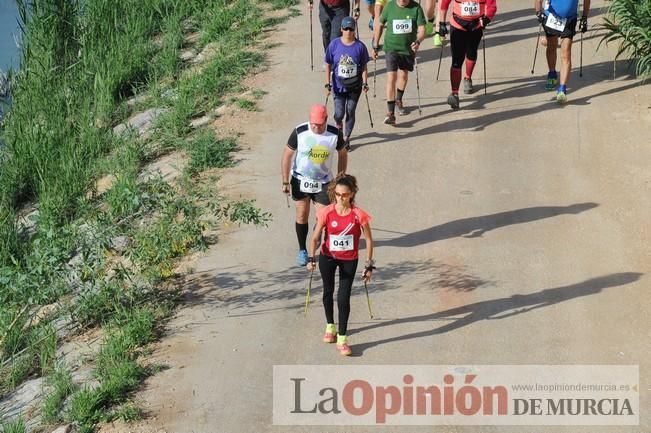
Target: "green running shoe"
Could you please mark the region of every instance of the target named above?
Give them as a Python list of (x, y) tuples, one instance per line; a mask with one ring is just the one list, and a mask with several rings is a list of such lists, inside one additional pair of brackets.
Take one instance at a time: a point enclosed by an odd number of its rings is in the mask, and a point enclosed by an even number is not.
[(336, 344), (336, 348), (338, 349), (340, 354), (344, 356), (348, 356), (352, 354), (352, 350), (348, 344), (347, 336), (338, 335), (337, 338)]
[(426, 36), (431, 36), (434, 32), (434, 26), (432, 22), (427, 21), (426, 24)]
[(567, 103), (568, 99), (566, 93), (562, 91), (559, 91), (556, 96), (556, 100), (559, 104), (563, 104)]
[(438, 33), (435, 33), (433, 37), (433, 43), (435, 47), (442, 47), (444, 43), (444, 41)]
[(328, 343), (335, 343), (337, 339), (337, 333), (336, 328), (334, 324), (327, 324), (325, 333), (323, 337), (323, 342)]
[(555, 90), (558, 84), (558, 79), (556, 78), (550, 78), (548, 77), (545, 85), (545, 89), (548, 90)]

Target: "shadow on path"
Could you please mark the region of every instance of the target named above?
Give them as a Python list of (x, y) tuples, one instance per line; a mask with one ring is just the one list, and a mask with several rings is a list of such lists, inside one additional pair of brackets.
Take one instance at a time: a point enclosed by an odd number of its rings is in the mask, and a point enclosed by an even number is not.
[[(223, 269), (216, 275), (211, 271), (187, 276), (180, 284), (188, 289), (183, 293), (183, 301), (186, 306), (205, 306), (226, 307), (220, 316), (235, 317), (276, 313), (282, 311), (293, 310), (302, 314), (309, 277), (306, 269), (297, 267), (271, 272), (255, 269), (243, 265)], [(401, 294), (422, 291), (429, 291), (441, 288), (461, 292), (469, 292), (481, 287), (494, 284), (490, 281), (484, 280), (473, 274), (463, 265), (445, 263), (441, 261), (427, 260), (423, 261), (407, 261), (395, 263), (387, 263), (376, 271), (373, 281), (369, 286), (370, 291), (377, 293), (399, 289)], [(318, 269), (314, 274), (311, 293), (311, 309), (322, 311), (322, 283)], [(353, 287), (353, 296), (363, 296), (363, 284), (359, 276), (362, 268), (358, 268), (358, 276)], [(410, 285), (405, 285), (404, 278), (407, 274), (410, 278)]]
[(481, 216), (459, 219), (387, 240), (377, 240), (373, 243), (376, 248), (381, 246), (404, 247), (412, 247), (455, 237), (476, 238), (491, 230), (511, 225), (521, 224), (562, 215), (575, 215), (597, 207), (597, 203), (588, 202), (574, 204), (567, 206), (540, 206), (520, 209)]
[(594, 278), (575, 284), (547, 289), (527, 295), (514, 295), (509, 297), (479, 302), (431, 314), (401, 318), (373, 324), (359, 328), (353, 329), (352, 334), (378, 328), (409, 323), (449, 320), (452, 322), (442, 326), (389, 338), (353, 345), (354, 355), (359, 356), (367, 349), (383, 344), (422, 338), (445, 333), (467, 326), (482, 320), (495, 320), (507, 318), (577, 298), (597, 294), (607, 288), (622, 286), (632, 283), (640, 279), (643, 274), (635, 272), (623, 272)]
[[(475, 95), (462, 95), (461, 110), (456, 112), (450, 109), (413, 118), (399, 118), (395, 132), (371, 132), (352, 137), (353, 149), (357, 150), (363, 147), (376, 144), (391, 143), (399, 144), (400, 140), (415, 137), (422, 137), (432, 134), (454, 131), (481, 131), (499, 123), (538, 114), (545, 110), (560, 110), (567, 107), (582, 105), (589, 105), (597, 98), (625, 91), (635, 87), (648, 85), (627, 75), (625, 79), (618, 81), (619, 86), (600, 91), (583, 97), (575, 98), (570, 93), (570, 102), (564, 106), (559, 106), (555, 101), (555, 94), (544, 90), (540, 77), (526, 77), (500, 82), (489, 82), (489, 95), (483, 95), (483, 84), (477, 83), (478, 90)], [(584, 78), (575, 77), (574, 82), (585, 88), (602, 81), (612, 75), (613, 62), (604, 62), (584, 67)], [(519, 108), (506, 109), (499, 107), (485, 109), (485, 105), (496, 101), (513, 102), (507, 106)], [(419, 129), (411, 128), (417, 124), (432, 119), (436, 119), (442, 122)], [(523, 98), (536, 94), (540, 95), (538, 100), (522, 102)], [(443, 99), (424, 106), (447, 105)], [(495, 89), (496, 86), (502, 86), (509, 83), (517, 84), (511, 87)], [(460, 114), (451, 119), (444, 115), (453, 113)], [(411, 113), (417, 113), (416, 107), (409, 106)], [(618, 71), (625, 62), (617, 62)]]

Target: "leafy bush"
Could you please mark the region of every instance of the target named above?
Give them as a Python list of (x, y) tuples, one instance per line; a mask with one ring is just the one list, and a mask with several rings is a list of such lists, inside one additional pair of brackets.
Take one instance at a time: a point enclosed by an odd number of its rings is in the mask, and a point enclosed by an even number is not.
[(624, 55), (636, 63), (636, 74), (647, 79), (651, 74), (651, 0), (613, 0), (610, 6), (608, 15), (604, 20), (603, 26), (607, 31), (601, 42), (619, 42), (616, 59)]

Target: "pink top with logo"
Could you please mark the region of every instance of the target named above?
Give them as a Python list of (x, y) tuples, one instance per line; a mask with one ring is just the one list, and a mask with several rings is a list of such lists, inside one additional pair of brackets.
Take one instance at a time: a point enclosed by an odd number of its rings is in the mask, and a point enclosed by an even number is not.
[(344, 216), (338, 215), (335, 209), (335, 204), (331, 204), (317, 212), (317, 218), (318, 222), (322, 223), (325, 229), (325, 237), (321, 246), (321, 254), (329, 256), (339, 260), (354, 260), (358, 258), (359, 240), (362, 233), (362, 227), (368, 223), (372, 218), (360, 208), (353, 206), (349, 214)]

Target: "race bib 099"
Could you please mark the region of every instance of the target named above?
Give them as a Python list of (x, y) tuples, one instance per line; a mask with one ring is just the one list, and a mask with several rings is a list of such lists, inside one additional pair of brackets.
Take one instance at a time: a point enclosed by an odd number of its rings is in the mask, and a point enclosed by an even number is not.
[(410, 19), (394, 19), (393, 22), (393, 33), (396, 34), (405, 34), (412, 33), (412, 20)]

